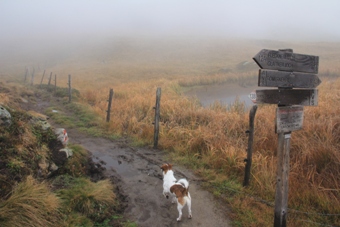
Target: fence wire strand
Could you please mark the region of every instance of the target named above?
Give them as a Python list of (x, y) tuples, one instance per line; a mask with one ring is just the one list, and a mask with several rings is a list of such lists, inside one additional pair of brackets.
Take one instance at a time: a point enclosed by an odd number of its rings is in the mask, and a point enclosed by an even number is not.
[[(262, 203), (270, 207), (274, 207), (275, 206), (273, 202), (270, 202), (258, 197), (247, 193), (242, 191), (238, 190), (225, 186), (223, 186), (223, 189), (237, 193), (242, 194), (246, 196), (250, 197), (257, 201)], [(309, 216), (340, 216), (340, 214), (329, 214), (313, 212), (314, 213), (302, 211), (294, 209), (288, 208), (288, 212), (299, 214), (303, 214)], [(320, 225), (318, 226), (336, 227), (340, 227), (340, 226), (331, 225), (315, 222), (308, 220), (300, 219), (296, 219), (303, 222), (307, 222), (313, 224)]]

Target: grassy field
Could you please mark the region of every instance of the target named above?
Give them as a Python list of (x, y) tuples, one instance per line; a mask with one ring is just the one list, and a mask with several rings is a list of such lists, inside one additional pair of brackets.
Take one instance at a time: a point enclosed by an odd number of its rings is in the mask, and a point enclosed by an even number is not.
[[(274, 131), (275, 105), (259, 105), (255, 121), (255, 136), (250, 188), (242, 188), (247, 144), (248, 112), (244, 105), (236, 100), (233, 106), (229, 107), (216, 103), (204, 109), (197, 100), (184, 96), (183, 91), (188, 87), (224, 83), (246, 86), (256, 83), (258, 67), (252, 63), (252, 57), (262, 49), (274, 49), (291, 48), (297, 53), (320, 56), (319, 75), (323, 81), (319, 87), (319, 105), (315, 107), (305, 107), (303, 129), (292, 133), (289, 184), (289, 203), (288, 226), (319, 226), (323, 224), (334, 226), (340, 226), (340, 111), (339, 107), (340, 95), (340, 67), (338, 63), (340, 59), (340, 43), (294, 43), (246, 40), (241, 41), (216, 39), (212, 40), (148, 40), (120, 39), (116, 38), (99, 45), (88, 46), (79, 52), (67, 54), (67, 58), (41, 63), (26, 63), (27, 66), (36, 68), (35, 84), (40, 83), (42, 72), (46, 68), (46, 77), (51, 71), (58, 76), (58, 86), (67, 87), (67, 74), (72, 74), (72, 86), (81, 92), (79, 102), (91, 112), (95, 112), (103, 120), (94, 123), (113, 135), (130, 135), (138, 145), (153, 146), (153, 123), (156, 87), (162, 87), (161, 108), (161, 119), (159, 147), (168, 151), (175, 161), (187, 165), (206, 180), (206, 184), (216, 196), (230, 204), (234, 226), (270, 226), (273, 222), (274, 210), (273, 205), (275, 197), (277, 135)], [(23, 65), (7, 64), (0, 73), (9, 80), (23, 80), (25, 69)], [(114, 89), (111, 122), (105, 123), (108, 96), (110, 87)]]

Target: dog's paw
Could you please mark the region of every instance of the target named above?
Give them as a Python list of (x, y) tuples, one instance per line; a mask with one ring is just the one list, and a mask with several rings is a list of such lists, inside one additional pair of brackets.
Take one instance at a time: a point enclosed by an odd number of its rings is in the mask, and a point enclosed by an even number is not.
[(181, 218), (177, 218), (177, 222), (181, 221)]
[(190, 220), (192, 217), (191, 213), (188, 217)]

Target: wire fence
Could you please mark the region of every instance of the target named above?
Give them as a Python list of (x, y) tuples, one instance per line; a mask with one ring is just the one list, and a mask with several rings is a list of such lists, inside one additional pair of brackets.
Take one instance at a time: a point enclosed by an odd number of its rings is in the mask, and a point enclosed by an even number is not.
[[(237, 193), (242, 194), (266, 205), (270, 207), (274, 207), (275, 206), (274, 202), (270, 202), (258, 197), (242, 191), (231, 188), (227, 186), (223, 186), (223, 189)], [(340, 217), (340, 213), (338, 214), (319, 213), (317, 212), (308, 212), (294, 209), (288, 208), (288, 213), (292, 213), (309, 216), (325, 216), (336, 217)], [(299, 219), (295, 219), (298, 221), (304, 222), (320, 226), (335, 227), (340, 227), (340, 226), (336, 225), (332, 225), (316, 222), (309, 220)]]

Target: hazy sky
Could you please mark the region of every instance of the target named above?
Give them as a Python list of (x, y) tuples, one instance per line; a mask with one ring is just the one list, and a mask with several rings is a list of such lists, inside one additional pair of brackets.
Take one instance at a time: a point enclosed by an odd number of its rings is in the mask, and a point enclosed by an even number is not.
[(271, 39), (285, 41), (335, 41), (340, 42), (340, 0), (287, 0), (283, 1), (265, 0), (143, 0), (27, 0), (0, 0), (0, 45), (6, 45), (11, 41), (31, 41), (42, 42), (46, 39), (55, 38), (60, 40), (87, 38), (91, 36), (105, 37), (115, 35), (121, 36), (132, 35), (141, 35), (145, 36), (154, 35), (179, 36), (212, 36), (241, 37), (261, 39)]

